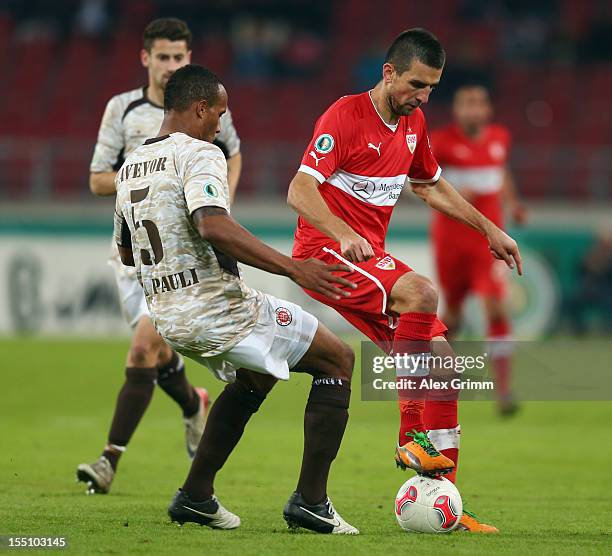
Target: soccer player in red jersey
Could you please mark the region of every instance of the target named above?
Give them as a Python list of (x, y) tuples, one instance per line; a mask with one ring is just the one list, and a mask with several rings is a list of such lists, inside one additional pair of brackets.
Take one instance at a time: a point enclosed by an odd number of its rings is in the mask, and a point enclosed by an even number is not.
[[(382, 68), (382, 80), (369, 92), (341, 97), (319, 119), (298, 171), (289, 187), (288, 202), (299, 214), (293, 253), (296, 259), (317, 258), (323, 261), (346, 264), (353, 270), (346, 275), (358, 286), (349, 297), (334, 302), (308, 290), (312, 297), (332, 307), (385, 351), (401, 355), (453, 354), (445, 337), (446, 327), (437, 317), (438, 294), (431, 281), (385, 251), (385, 237), (393, 208), (406, 182), (410, 183), (412, 190), (430, 206), (474, 228), (486, 237), (492, 254), (522, 273), (521, 259), (516, 242), (467, 202), (443, 177), (429, 146), (425, 118), (420, 108), (440, 80), (446, 54), (437, 39), (425, 29), (411, 29), (400, 34), (391, 45)], [(456, 399), (409, 399), (400, 395), (400, 433), (395, 462), (402, 467), (410, 467), (422, 473), (437, 474), (450, 471), (449, 478), (454, 480), (459, 444), (459, 429)], [(497, 532), (497, 528), (481, 523), (466, 513), (461, 518), (461, 529), (482, 532)], [(427, 372), (427, 368), (398, 369), (398, 375)]]
[[(503, 126), (490, 123), (493, 110), (488, 90), (480, 84), (466, 84), (456, 91), (453, 102), (454, 123), (431, 133), (431, 146), (436, 158), (443, 168), (445, 176), (467, 200), (499, 227), (503, 228), (503, 205), (505, 200), (515, 223), (523, 223), (526, 211), (518, 199), (513, 178), (507, 166), (511, 140), (509, 131)], [(486, 240), (482, 235), (437, 211), (432, 220), (431, 236), (433, 241), (437, 273), (446, 304), (443, 321), (448, 328), (448, 336), (452, 337), (460, 327), (463, 303), (468, 294), (475, 293), (481, 298), (488, 326), (489, 352), (495, 373), (499, 410), (502, 415), (512, 414), (517, 408), (510, 391), (511, 323), (506, 301), (507, 273), (503, 263), (492, 258)]]

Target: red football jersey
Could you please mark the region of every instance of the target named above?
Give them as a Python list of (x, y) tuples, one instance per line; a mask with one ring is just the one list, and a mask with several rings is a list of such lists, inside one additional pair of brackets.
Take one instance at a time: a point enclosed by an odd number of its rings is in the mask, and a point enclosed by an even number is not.
[[(499, 125), (490, 125), (485, 128), (481, 136), (475, 140), (467, 137), (456, 123), (432, 132), (431, 145), (436, 157), (443, 169), (445, 178), (460, 192), (470, 192), (468, 198), (473, 205), (495, 223), (501, 227), (503, 220), (502, 216), (501, 195), (507, 161), (509, 156), (511, 137), (507, 129)], [(459, 233), (469, 229), (456, 221), (436, 212), (434, 218), (439, 223), (452, 228)]]
[[(369, 93), (341, 97), (317, 121), (312, 139), (305, 152), (299, 171), (312, 175), (320, 184), (319, 191), (332, 213), (342, 219), (375, 248), (384, 249), (385, 237), (392, 212), (407, 179), (412, 182), (436, 182), (442, 172), (430, 149), (425, 119), (421, 109), (416, 109), (411, 116), (401, 116), (397, 126), (388, 126), (377, 112)], [(299, 216), (295, 237), (294, 254), (300, 259), (315, 250), (337, 243)]]

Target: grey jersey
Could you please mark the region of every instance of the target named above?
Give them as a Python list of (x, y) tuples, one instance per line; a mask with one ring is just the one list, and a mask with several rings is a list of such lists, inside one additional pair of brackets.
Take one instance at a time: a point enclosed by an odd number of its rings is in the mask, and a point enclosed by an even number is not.
[[(147, 139), (156, 136), (162, 124), (164, 113), (163, 107), (153, 103), (146, 97), (146, 86), (114, 96), (108, 101), (99, 130), (98, 137), (90, 167), (91, 172), (105, 172), (114, 170), (122, 164), (123, 160)], [(229, 108), (221, 118), (221, 129), (215, 140), (224, 151), (228, 158), (240, 152), (240, 140), (233, 123)], [(117, 274), (136, 279), (133, 270), (121, 264), (114, 241), (110, 247), (109, 262)]]
[(222, 151), (216, 145), (195, 139), (181, 133), (174, 133), (167, 136), (149, 140), (130, 154), (116, 176), (117, 195), (116, 202), (115, 237), (118, 244), (126, 245), (127, 238), (121, 236), (127, 225), (138, 276), (143, 287), (153, 322), (160, 333), (175, 349), (197, 352), (206, 357), (225, 352), (249, 334), (257, 322), (263, 295), (245, 285), (240, 276), (236, 261), (217, 250), (199, 236), (190, 216), (198, 208), (209, 206), (221, 207), (229, 211), (229, 191), (227, 183), (227, 165)]
[[(152, 103), (146, 96), (146, 88), (140, 88), (111, 97), (106, 107), (100, 127), (92, 161), (90, 167), (90, 172), (107, 172), (117, 168), (125, 158), (148, 138), (156, 136), (161, 126), (164, 114), (163, 107)], [(233, 124), (231, 113), (228, 109), (221, 119), (221, 130), (215, 141), (224, 151), (228, 158), (240, 152), (240, 140)]]

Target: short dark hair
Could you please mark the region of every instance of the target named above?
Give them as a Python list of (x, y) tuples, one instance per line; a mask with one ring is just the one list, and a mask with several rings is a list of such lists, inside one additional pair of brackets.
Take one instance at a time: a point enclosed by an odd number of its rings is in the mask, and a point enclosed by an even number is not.
[(384, 62), (393, 64), (397, 72), (401, 74), (405, 71), (410, 68), (413, 60), (416, 59), (426, 65), (433, 68), (440, 69), (444, 66), (446, 56), (443, 47), (437, 38), (433, 34), (426, 30), (421, 28), (413, 28), (403, 32), (394, 40), (387, 53)]
[(486, 91), (486, 93), (490, 95), (490, 86), (483, 81), (473, 80), (464, 80), (457, 85), (454, 90), (454, 96), (461, 91), (467, 89), (471, 89), (480, 88)]
[(173, 110), (180, 112), (185, 110), (190, 107), (193, 102), (204, 100), (210, 105), (214, 105), (219, 97), (219, 89), (222, 83), (218, 77), (211, 71), (201, 65), (193, 64), (188, 64), (175, 72), (169, 79), (164, 92), (164, 109), (166, 112)]
[(147, 25), (143, 33), (143, 45), (145, 50), (150, 51), (156, 39), (166, 39), (170, 41), (185, 41), (189, 50), (191, 48), (192, 40), (192, 33), (186, 23), (182, 20), (175, 18), (160, 18), (154, 20)]

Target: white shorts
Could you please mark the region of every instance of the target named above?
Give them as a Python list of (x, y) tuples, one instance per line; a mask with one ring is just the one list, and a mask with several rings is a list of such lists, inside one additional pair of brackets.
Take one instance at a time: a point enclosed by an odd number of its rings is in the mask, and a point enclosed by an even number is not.
[(234, 382), (236, 375), (236, 369), (243, 368), (269, 375), (281, 380), (288, 380), (290, 371), (302, 358), (310, 347), (318, 326), (318, 320), (314, 316), (302, 309), (299, 305), (265, 294), (258, 321), (249, 335), (228, 351), (216, 356), (204, 357), (192, 352), (177, 350), (209, 368), (216, 377), (226, 382)]
[(118, 292), (119, 301), (123, 316), (129, 325), (134, 328), (143, 316), (150, 317), (150, 316), (143, 289), (135, 275), (129, 274), (124, 271), (117, 269), (115, 265), (111, 265), (114, 271)]

